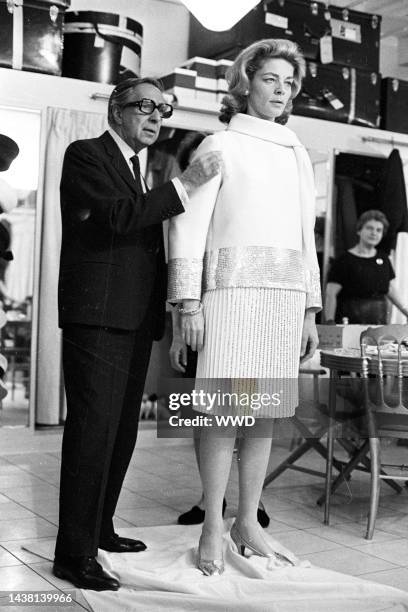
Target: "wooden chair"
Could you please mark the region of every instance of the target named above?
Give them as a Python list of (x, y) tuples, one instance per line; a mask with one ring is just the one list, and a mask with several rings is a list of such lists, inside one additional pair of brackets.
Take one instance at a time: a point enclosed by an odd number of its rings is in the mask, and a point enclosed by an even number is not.
[[(400, 464), (383, 464), (381, 460), (381, 438), (408, 438), (408, 356), (404, 358), (402, 354), (403, 342), (408, 340), (408, 325), (401, 325), (393, 324), (375, 328), (368, 328), (361, 336), (360, 340), (361, 346), (363, 399), (370, 450), (371, 472), (370, 503), (366, 539), (371, 540), (373, 536), (378, 508), (381, 480), (403, 481), (408, 482), (408, 465)], [(396, 343), (397, 350), (395, 357), (386, 354), (384, 343), (390, 341)], [(370, 340), (375, 343), (375, 355), (368, 355), (367, 347)], [(383, 474), (383, 468), (387, 468), (387, 474)], [(388, 473), (390, 469), (398, 473)]]
[[(408, 339), (408, 325), (390, 325), (374, 328), (369, 328), (360, 335), (360, 351), (342, 354), (334, 351), (322, 352), (321, 364), (330, 369), (330, 389), (329, 410), (331, 422), (328, 431), (325, 495), (320, 499), (325, 499), (325, 524), (329, 524), (331, 496), (345, 477), (350, 475), (355, 468), (370, 473), (370, 500), (366, 539), (370, 540), (373, 536), (379, 501), (380, 485), (382, 480), (399, 493), (403, 490), (397, 481), (408, 481), (408, 465), (383, 464), (381, 458), (381, 438), (408, 438), (408, 412), (406, 402), (408, 395), (408, 356), (402, 354), (402, 343)], [(339, 425), (337, 400), (338, 396), (338, 385), (342, 371), (347, 371), (349, 376), (353, 376), (354, 388), (353, 408), (350, 413), (351, 419), (346, 425), (346, 431), (340, 435), (337, 430)], [(344, 471), (332, 482), (331, 474), (333, 463), (333, 452), (335, 439), (339, 442), (353, 434), (355, 451)], [(368, 351), (369, 340), (375, 347)], [(389, 472), (389, 468), (398, 470), (398, 473)], [(387, 347), (384, 342), (393, 342)]]

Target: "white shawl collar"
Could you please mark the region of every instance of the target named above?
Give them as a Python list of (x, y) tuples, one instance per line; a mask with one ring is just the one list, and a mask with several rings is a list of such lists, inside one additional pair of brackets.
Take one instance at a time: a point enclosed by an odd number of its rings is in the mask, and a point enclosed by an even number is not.
[(313, 168), (308, 153), (293, 131), (285, 126), (245, 114), (238, 113), (232, 117), (227, 130), (237, 132), (285, 146), (293, 148), (296, 158), (299, 180), (302, 221), (303, 249), (306, 261), (312, 270), (317, 264), (313, 230), (315, 222), (315, 189)]
[(245, 114), (238, 113), (232, 117), (227, 129), (244, 134), (279, 144), (285, 146), (291, 147), (302, 146), (296, 135), (292, 130), (285, 126), (274, 122), (262, 119)]

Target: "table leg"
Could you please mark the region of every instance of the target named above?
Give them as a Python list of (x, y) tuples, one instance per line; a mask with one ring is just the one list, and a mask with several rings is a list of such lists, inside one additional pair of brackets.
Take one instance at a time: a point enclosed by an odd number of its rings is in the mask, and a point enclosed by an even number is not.
[(367, 408), (367, 415), (370, 452), (371, 465), (370, 498), (370, 503), (367, 527), (365, 539), (370, 540), (374, 537), (373, 536), (378, 509), (379, 504), (380, 486), (381, 456), (381, 450), (380, 441), (378, 437), (375, 416), (369, 405)]
[(330, 499), (332, 476), (334, 441), (335, 415), (336, 393), (337, 372), (331, 369), (330, 374), (329, 401), (329, 421), (327, 435), (327, 453), (326, 470), (325, 495), (324, 524), (329, 525), (330, 515)]

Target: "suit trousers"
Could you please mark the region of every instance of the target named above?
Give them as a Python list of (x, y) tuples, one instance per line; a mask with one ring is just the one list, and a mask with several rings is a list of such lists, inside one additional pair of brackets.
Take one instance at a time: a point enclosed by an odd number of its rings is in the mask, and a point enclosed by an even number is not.
[(60, 492), (59, 529), (55, 553), (58, 558), (68, 555), (96, 556), (99, 542), (114, 534), (113, 517), (123, 482), (136, 443), (140, 408), (152, 344), (152, 327), (148, 322), (135, 331), (130, 331), (74, 324), (63, 328), (63, 366), (67, 403), (67, 416), (63, 435)]

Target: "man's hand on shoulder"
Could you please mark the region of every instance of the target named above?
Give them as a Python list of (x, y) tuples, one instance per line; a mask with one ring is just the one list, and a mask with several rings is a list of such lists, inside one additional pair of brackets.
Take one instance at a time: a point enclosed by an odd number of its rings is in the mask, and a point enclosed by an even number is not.
[(195, 190), (213, 178), (222, 171), (222, 159), (220, 151), (212, 151), (196, 158), (188, 167), (181, 176), (180, 179), (188, 195), (192, 195)]

